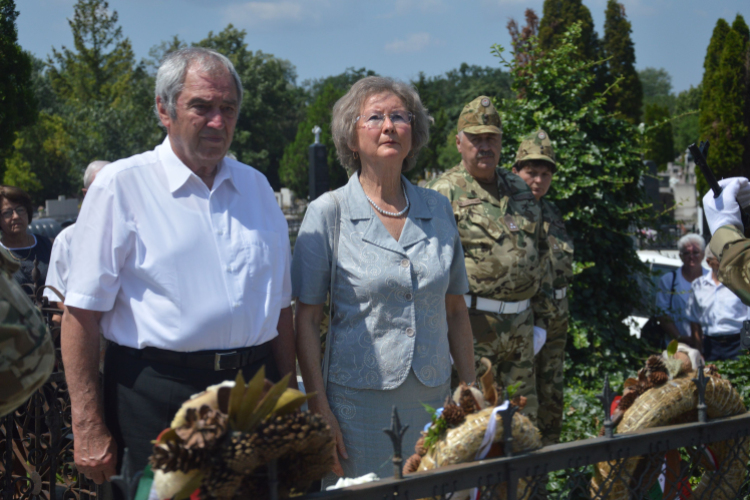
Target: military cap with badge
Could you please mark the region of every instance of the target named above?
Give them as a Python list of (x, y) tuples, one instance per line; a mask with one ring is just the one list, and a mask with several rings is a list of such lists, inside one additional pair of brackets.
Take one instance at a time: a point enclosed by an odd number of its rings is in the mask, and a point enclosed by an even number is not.
[(464, 107), (459, 117), (457, 127), (458, 132), (465, 132), (471, 134), (480, 134), (485, 133), (502, 134), (502, 126), (500, 117), (490, 98), (486, 96), (479, 96)]
[(519, 146), (513, 168), (521, 168), (520, 162), (534, 160), (540, 160), (550, 163), (550, 167), (553, 173), (556, 171), (556, 158), (553, 146), (548, 134), (544, 130), (540, 129), (525, 137)]

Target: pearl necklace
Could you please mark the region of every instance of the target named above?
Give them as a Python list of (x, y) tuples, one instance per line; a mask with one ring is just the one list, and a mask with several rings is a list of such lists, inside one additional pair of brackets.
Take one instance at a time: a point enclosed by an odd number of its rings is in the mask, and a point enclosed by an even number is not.
[(399, 218), (403, 216), (410, 208), (410, 202), (402, 184), (402, 191), (406, 200), (406, 205), (404, 209), (398, 212), (390, 212), (385, 210), (380, 207), (365, 193), (364, 193), (367, 199), (370, 203), (377, 211), (383, 215), (390, 217)]

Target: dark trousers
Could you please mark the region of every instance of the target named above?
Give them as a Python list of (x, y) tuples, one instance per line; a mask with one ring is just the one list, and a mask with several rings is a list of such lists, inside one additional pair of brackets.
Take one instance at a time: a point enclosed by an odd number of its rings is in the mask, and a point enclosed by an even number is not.
[(703, 344), (703, 353), (705, 361), (717, 361), (734, 359), (740, 354), (740, 333), (736, 334), (713, 336), (704, 335), (702, 340)]
[[(133, 472), (144, 469), (152, 452), (152, 441), (165, 429), (169, 427), (177, 411), (190, 396), (203, 391), (209, 386), (237, 378), (237, 370), (224, 370), (220, 371), (186, 368), (133, 357), (117, 344), (111, 344), (107, 350), (104, 374), (104, 402), (106, 423), (118, 446), (118, 472), (121, 466), (125, 447), (129, 450), (130, 467)], [(265, 358), (256, 361), (242, 368), (244, 378), (247, 382), (264, 365), (267, 379), (275, 382), (280, 379), (273, 356), (270, 352)]]

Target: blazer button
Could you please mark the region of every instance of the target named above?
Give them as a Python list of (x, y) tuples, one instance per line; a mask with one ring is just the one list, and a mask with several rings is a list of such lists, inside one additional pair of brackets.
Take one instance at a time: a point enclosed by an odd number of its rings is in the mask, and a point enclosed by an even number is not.
[(408, 327), (405, 332), (406, 332), (406, 335), (410, 337), (414, 337), (415, 333), (415, 329), (411, 327)]
[(409, 261), (408, 259), (402, 259), (401, 264), (402, 267), (405, 268), (409, 267), (410, 262)]
[(407, 301), (411, 301), (413, 297), (414, 296), (410, 293), (408, 293), (404, 296)]

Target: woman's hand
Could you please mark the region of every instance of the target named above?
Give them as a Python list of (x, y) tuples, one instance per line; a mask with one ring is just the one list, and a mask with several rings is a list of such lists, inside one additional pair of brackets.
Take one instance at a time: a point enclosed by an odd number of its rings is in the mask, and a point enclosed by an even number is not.
[(463, 296), (448, 294), (445, 299), (448, 328), (448, 337), (451, 355), (455, 364), (460, 380), (469, 384), (476, 381), (473, 340), (473, 336), (467, 307)]
[(321, 349), (320, 336), (320, 325), (322, 321), (324, 304), (310, 305), (297, 300), (295, 318), (296, 334), (296, 347), (299, 365), (303, 380), (305, 389), (308, 394), (315, 392), (315, 396), (307, 402), (310, 410), (322, 416), (329, 425), (334, 436), (336, 444), (334, 451), (334, 465), (332, 471), (340, 477), (344, 474), (339, 459), (339, 454), (344, 460), (348, 458), (339, 424), (328, 404), (321, 368), (320, 353)]

